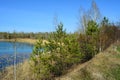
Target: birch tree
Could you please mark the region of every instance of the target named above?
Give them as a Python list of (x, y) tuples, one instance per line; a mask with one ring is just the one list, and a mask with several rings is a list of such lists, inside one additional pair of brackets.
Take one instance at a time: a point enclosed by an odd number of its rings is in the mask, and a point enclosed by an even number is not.
[(101, 19), (101, 14), (97, 5), (95, 1), (93, 0), (91, 4), (91, 5), (90, 9), (86, 10), (84, 8), (80, 8), (78, 20), (78, 26), (80, 29), (81, 27), (84, 34), (85, 34), (88, 22), (92, 20), (95, 22), (99, 23)]

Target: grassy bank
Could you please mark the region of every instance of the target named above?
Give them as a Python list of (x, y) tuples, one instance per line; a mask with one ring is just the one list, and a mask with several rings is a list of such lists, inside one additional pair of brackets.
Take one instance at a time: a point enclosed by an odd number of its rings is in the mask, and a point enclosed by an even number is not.
[[(31, 44), (35, 44), (38, 40), (39, 39), (35, 39), (23, 38), (18, 38), (17, 37), (16, 42), (28, 43)], [(14, 39), (0, 39), (0, 41), (5, 41), (14, 42), (16, 40)], [(43, 40), (43, 42), (49, 42), (47, 40)]]
[[(95, 56), (94, 58), (87, 62), (82, 64), (79, 64), (69, 70), (68, 73), (60, 77), (57, 77), (56, 80), (120, 80), (120, 52), (116, 51), (118, 50), (113, 47), (117, 47), (115, 46), (111, 46), (111, 47)], [(35, 80), (35, 76), (34, 75), (31, 71), (31, 70), (30, 66), (29, 61), (25, 61), (24, 63), (18, 65), (17, 70), (17, 80)], [(2, 78), (0, 78), (0, 80), (13, 80), (13, 66), (9, 67), (8, 67), (3, 75), (1, 73)]]
[[(35, 39), (30, 39), (26, 38), (22, 39), (23, 38), (17, 38), (16, 41), (19, 42), (27, 43), (34, 44), (35, 44), (37, 40)], [(7, 41), (14, 42), (15, 40), (16, 39), (0, 39), (0, 41)]]
[(71, 69), (70, 72), (67, 72), (69, 73), (60, 77), (56, 78), (56, 80), (120, 80), (120, 52), (117, 51), (117, 48), (115, 51), (114, 47), (116, 46), (112, 46), (110, 47), (106, 50), (105, 51), (100, 53), (97, 55), (91, 60), (83, 64), (80, 64)]

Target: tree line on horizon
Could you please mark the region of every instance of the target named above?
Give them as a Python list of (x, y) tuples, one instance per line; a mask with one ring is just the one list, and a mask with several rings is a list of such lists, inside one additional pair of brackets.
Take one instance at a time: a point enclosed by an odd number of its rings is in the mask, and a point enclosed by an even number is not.
[(51, 33), (52, 32), (35, 32), (37, 33), (31, 32), (15, 32), (15, 31), (11, 33), (7, 32), (0, 32), (0, 39), (11, 39), (18, 38), (22, 38), (25, 39), (23, 38), (36, 39), (43, 39), (47, 40), (49, 36)]

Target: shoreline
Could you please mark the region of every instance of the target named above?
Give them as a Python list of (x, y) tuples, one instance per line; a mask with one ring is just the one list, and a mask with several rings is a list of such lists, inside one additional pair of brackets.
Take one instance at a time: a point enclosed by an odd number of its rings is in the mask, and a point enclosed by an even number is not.
[[(18, 38), (17, 37), (16, 42), (28, 43), (30, 44), (34, 44), (39, 40), (35, 39), (31, 39), (27, 38), (22, 39), (24, 38)], [(5, 41), (14, 42), (16, 40), (14, 39), (0, 39), (0, 41)]]

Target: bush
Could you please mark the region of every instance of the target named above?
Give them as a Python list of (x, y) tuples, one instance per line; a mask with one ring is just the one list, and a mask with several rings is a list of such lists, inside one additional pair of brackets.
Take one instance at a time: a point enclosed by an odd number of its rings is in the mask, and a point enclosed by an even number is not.
[(80, 46), (80, 50), (83, 55), (83, 61), (86, 61), (91, 59), (94, 55), (98, 53), (99, 49), (99, 43), (98, 45), (99, 36), (98, 38), (99, 32), (99, 31), (97, 23), (93, 21), (89, 21), (88, 24), (87, 28), (86, 29), (86, 33), (84, 34), (80, 34), (78, 39)]
[(44, 42), (41, 40), (37, 42), (34, 48), (33, 52), (31, 56), (31, 60), (33, 63), (33, 65), (31, 65), (33, 71), (36, 76), (37, 79), (45, 80), (48, 79), (46, 80), (52, 79), (56, 76), (59, 76), (65, 73), (66, 69), (70, 68), (73, 64), (76, 64), (80, 62), (81, 60), (81, 55), (79, 47), (79, 43), (78, 45), (76, 38), (74, 34), (67, 34), (65, 30), (63, 30), (63, 25), (61, 22), (58, 26), (58, 27), (55, 32), (52, 33), (52, 38), (51, 36), (49, 40), (48, 38), (48, 42)]

